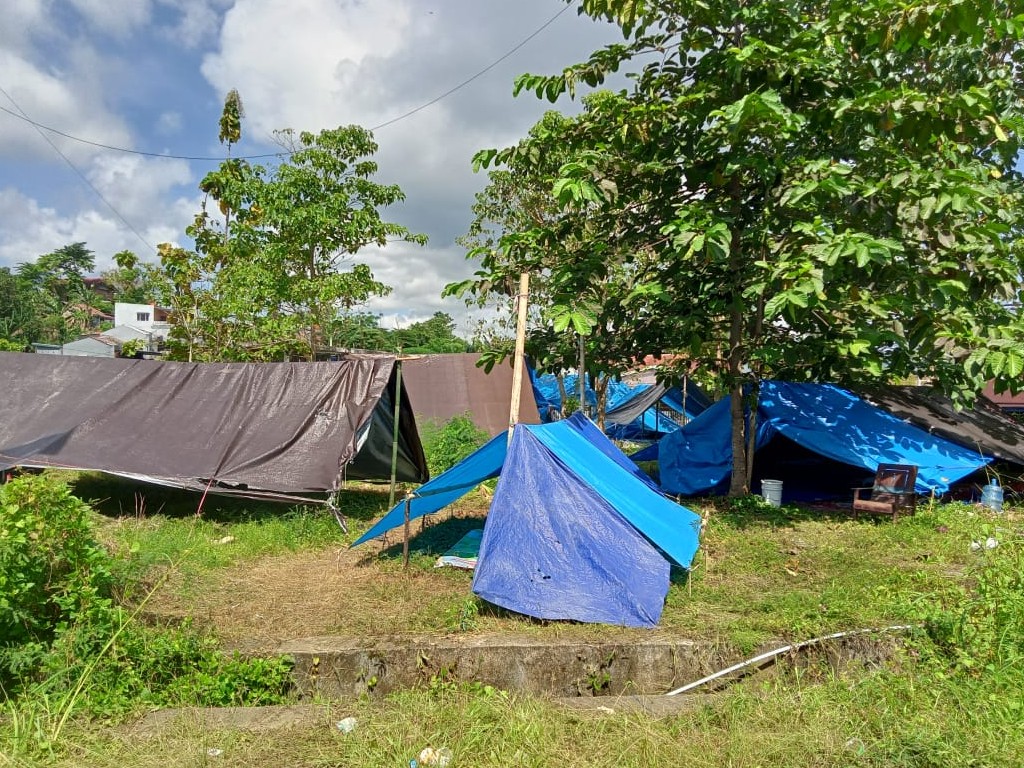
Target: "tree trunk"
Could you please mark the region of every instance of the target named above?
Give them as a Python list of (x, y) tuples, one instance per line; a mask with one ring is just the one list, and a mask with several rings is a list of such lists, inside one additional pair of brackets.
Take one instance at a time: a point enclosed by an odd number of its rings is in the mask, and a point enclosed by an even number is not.
[(735, 176), (731, 182), (734, 212), (729, 256), (730, 272), (733, 277), (728, 356), (728, 379), (730, 391), (731, 435), (733, 463), (729, 491), (729, 497), (739, 497), (749, 493), (749, 483), (748, 467), (752, 465), (747, 460), (745, 404), (743, 388), (744, 338), (744, 304), (742, 294), (742, 244), (740, 232), (740, 218), (741, 180)]
[(596, 400), (596, 420), (598, 428), (603, 432), (605, 428), (605, 419), (607, 407), (607, 393), (609, 381), (607, 375), (599, 375), (594, 385)]

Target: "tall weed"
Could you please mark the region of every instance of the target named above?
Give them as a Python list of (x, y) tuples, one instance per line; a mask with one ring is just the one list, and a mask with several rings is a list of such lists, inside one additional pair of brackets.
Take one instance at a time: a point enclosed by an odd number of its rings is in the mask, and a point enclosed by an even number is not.
[(441, 426), (435, 421), (427, 421), (420, 429), (421, 437), (431, 476), (435, 476), (445, 471), (459, 462), (485, 443), (490, 437), (487, 432), (477, 426), (469, 414), (465, 413), (453, 417)]

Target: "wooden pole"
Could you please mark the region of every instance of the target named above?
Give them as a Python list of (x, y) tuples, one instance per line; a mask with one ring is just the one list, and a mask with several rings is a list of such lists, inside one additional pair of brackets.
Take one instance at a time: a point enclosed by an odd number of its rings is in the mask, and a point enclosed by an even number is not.
[(521, 396), (523, 373), (525, 366), (525, 339), (528, 304), (529, 276), (528, 272), (522, 272), (520, 278), (517, 300), (517, 323), (515, 345), (508, 439), (511, 443), (513, 429), (519, 418), (519, 409)]
[(393, 440), (390, 485), (388, 508), (391, 509), (394, 505), (396, 489), (398, 444), (400, 420), (400, 413), (402, 382), (402, 363), (397, 359), (395, 368), (396, 374), (396, 380), (395, 397), (393, 419)]
[(403, 568), (407, 571), (409, 563), (409, 549), (410, 527), (410, 520), (412, 495), (411, 493), (406, 496), (404, 510), (404, 526), (403, 549)]

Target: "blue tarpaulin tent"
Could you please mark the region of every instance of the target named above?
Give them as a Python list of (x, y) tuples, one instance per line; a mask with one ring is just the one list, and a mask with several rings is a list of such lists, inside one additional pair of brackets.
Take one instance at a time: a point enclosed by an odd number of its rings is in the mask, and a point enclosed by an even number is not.
[[(918, 465), (917, 491), (922, 493), (947, 491), (950, 484), (985, 466), (991, 459), (917, 428), (833, 385), (766, 381), (761, 384), (757, 412), (756, 449), (762, 449), (779, 434), (820, 457), (874, 472), (881, 462)], [(662, 489), (671, 494), (694, 495), (716, 492), (727, 483), (732, 467), (730, 402), (723, 398), (681, 429), (662, 438), (658, 450)]]
[[(501, 434), (455, 467), (421, 487), (411, 502), (410, 519), (437, 511), (482, 480), (500, 474), (500, 479), (488, 514), (473, 584), (474, 592), (497, 605), (538, 618), (601, 622), (633, 626), (654, 626), (660, 616), (669, 582), (669, 558), (688, 568), (698, 545), (700, 517), (670, 500), (641, 478), (642, 473), (581, 414), (567, 420), (544, 425), (516, 425), (510, 446)], [(359, 544), (404, 523), (404, 503), (398, 505), (354, 544)]]
[[(653, 405), (661, 400), (680, 413), (684, 413), (682, 392), (679, 388), (653, 387), (647, 384), (632, 385), (615, 379), (608, 381), (606, 410), (610, 418), (606, 422), (606, 431), (614, 437), (624, 439), (665, 434), (679, 428), (679, 423)], [(537, 374), (531, 365), (528, 369), (535, 400), (543, 422), (553, 421), (552, 414), (561, 411), (563, 405), (556, 377), (552, 374)], [(694, 395), (686, 397), (685, 416), (693, 419), (705, 406), (703, 393), (697, 394), (696, 385), (692, 385)], [(631, 402), (646, 398), (655, 389), (657, 396), (650, 400), (648, 405), (624, 420), (618, 420), (611, 416), (616, 411), (629, 412)], [(568, 397), (578, 397), (578, 374), (567, 374), (562, 378)], [(597, 407), (596, 394), (587, 375), (585, 381), (585, 393), (586, 405), (592, 409)]]

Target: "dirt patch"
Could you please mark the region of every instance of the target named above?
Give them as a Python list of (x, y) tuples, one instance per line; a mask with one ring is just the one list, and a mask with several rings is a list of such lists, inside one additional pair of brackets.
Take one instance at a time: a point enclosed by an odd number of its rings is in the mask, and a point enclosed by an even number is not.
[(154, 595), (149, 606), (150, 615), (171, 619), (190, 617), (199, 624), (214, 629), (227, 647), (243, 651), (271, 647), (288, 639), (318, 635), (374, 636), (400, 634), (420, 629), (437, 628), (436, 618), (429, 620), (430, 607), (469, 595), (469, 573), (447, 578), (428, 578), (429, 574), (403, 571), (399, 563), (377, 563), (373, 553), (341, 547), (315, 552), (303, 552), (259, 559), (205, 575), (201, 587), (184, 583), (182, 577), (173, 577)]

